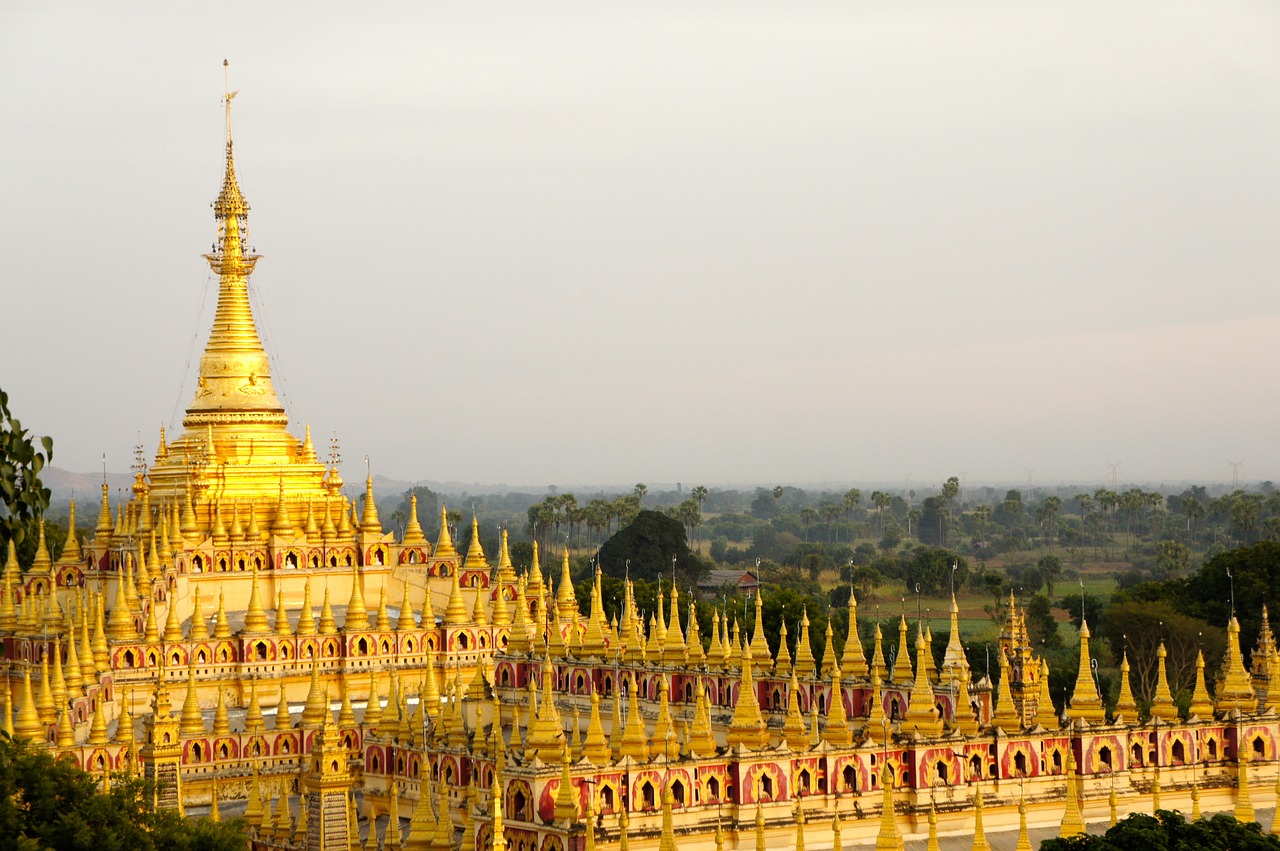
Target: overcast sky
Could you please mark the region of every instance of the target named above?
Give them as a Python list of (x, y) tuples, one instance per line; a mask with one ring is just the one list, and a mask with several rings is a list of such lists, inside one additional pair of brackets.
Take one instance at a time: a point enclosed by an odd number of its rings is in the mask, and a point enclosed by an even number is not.
[(238, 166), (260, 262), (252, 281), (276, 379), (297, 429), (341, 437), (348, 478), (362, 475), (362, 456), (391, 478), (516, 483), (912, 481), (926, 486), (963, 471), (974, 481), (1110, 481), (1109, 460), (1131, 481), (1227, 480), (1229, 458), (1249, 481), (1280, 478), (1280, 293), (1280, 6), (1270, 2), (845, 2), (831, 3), (0, 4), (0, 242), (5, 277), (0, 382), (26, 427), (55, 436), (58, 467), (126, 470), (139, 432), (150, 454), (161, 423), (178, 433), (217, 293), (202, 254), (216, 236), (210, 206), (221, 184), (223, 59), (230, 59)]

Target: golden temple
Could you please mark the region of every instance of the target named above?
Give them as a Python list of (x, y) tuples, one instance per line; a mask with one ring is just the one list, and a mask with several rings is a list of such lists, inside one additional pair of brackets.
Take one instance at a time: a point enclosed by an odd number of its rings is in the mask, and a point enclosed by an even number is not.
[(1247, 670), (1233, 618), (1220, 680), (1211, 694), (1201, 668), (1189, 716), (1180, 715), (1163, 676), (1149, 717), (1139, 717), (1128, 680), (1128, 658), (1118, 704), (1107, 708), (1092, 676), (1086, 623), (1074, 692), (1062, 716), (1049, 700), (1047, 664), (1034, 653), (1017, 600), (1008, 600), (995, 685), (969, 671), (953, 603), (947, 649), (936, 666), (929, 626), (901, 620), (891, 665), (878, 626), (870, 653), (859, 638), (857, 600), (849, 600), (849, 634), (838, 660), (829, 629), (820, 668), (805, 616), (794, 656), (765, 639), (760, 596), (749, 625), (715, 615), (712, 634), (702, 636), (688, 601), (672, 586), (647, 621), (629, 592), (617, 620), (606, 619), (598, 576), (588, 600), (576, 599), (565, 552), (556, 581), (543, 574), (537, 551), (525, 574), (512, 567), (505, 534), (493, 565), (474, 534), (465, 555), (454, 546), (446, 522), (436, 542), (426, 540), (414, 505), (403, 537), (384, 532), (368, 479), (362, 506), (344, 496), (337, 465), (320, 462), (309, 435), (292, 435), (252, 313), (247, 286), (258, 258), (248, 247), (248, 208), (235, 174), (228, 93), (225, 176), (216, 202), (217, 242), (207, 259), (219, 278), (217, 308), (180, 438), (160, 437), (153, 464), (138, 473), (128, 502), (112, 507), (105, 484), (97, 523), (82, 547), (74, 534), (55, 563), (41, 540), (34, 566), (23, 575), (11, 545), (0, 584), (0, 636), (6, 664), (0, 727), (41, 743), (96, 774), (140, 773), (159, 782), (159, 804), (210, 817), (242, 814), (254, 849), (402, 848), (423, 851), (748, 848), (938, 845), (940, 835), (972, 837), (972, 848), (1030, 847), (1028, 823), (1068, 836), (1117, 820), (1117, 812), (1172, 807), (1231, 811), (1241, 818), (1274, 801), (1280, 773), (1280, 657), (1266, 621)]

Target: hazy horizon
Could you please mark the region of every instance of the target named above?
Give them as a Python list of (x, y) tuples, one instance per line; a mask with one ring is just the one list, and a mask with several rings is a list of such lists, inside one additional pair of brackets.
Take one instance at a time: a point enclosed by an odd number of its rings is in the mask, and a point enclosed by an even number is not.
[(1267, 3), (891, 4), (649, 4), (633, 7), (554, 3), (476, 5), (221, 4), (208, 9), (147, 2), (121, 9), (64, 3), (0, 7), (5, 196), (0, 229), (10, 283), (0, 382), (25, 428), (55, 437), (55, 466), (81, 472), (127, 469), (139, 438), (150, 459), (162, 424), (177, 436), (213, 312), (216, 284), (201, 256), (216, 235), (210, 206), (222, 178), (222, 59), (231, 60), (237, 166), (261, 263), (252, 279), (257, 316), (296, 434), (309, 421), (318, 446), (339, 435), (349, 483), (372, 472), (401, 481), (727, 483), (916, 482), (923, 491), (965, 471), (970, 483), (1110, 482), (1113, 461), (1124, 481), (1228, 483), (1236, 460), (1242, 484), (1280, 478), (1280, 447), (1271, 435), (1280, 407), (1271, 368), (1280, 353), (1280, 9)]

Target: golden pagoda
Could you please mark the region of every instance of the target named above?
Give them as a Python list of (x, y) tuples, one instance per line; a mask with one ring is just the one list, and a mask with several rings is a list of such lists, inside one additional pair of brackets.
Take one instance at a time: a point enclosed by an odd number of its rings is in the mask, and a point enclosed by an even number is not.
[[(1200, 660), (1189, 719), (1180, 718), (1166, 676), (1164, 647), (1151, 659), (1122, 658), (1121, 696), (1109, 723), (1093, 675), (1084, 625), (1074, 693), (1061, 723), (1050, 698), (1048, 663), (1033, 652), (1023, 615), (1010, 595), (997, 650), (998, 684), (971, 675), (952, 598), (950, 638), (937, 666), (925, 622), (917, 627), (914, 671), (905, 617), (899, 618), (897, 652), (887, 667), (879, 623), (870, 658), (860, 640), (854, 596), (841, 659), (828, 621), (821, 667), (815, 661), (806, 610), (772, 653), (760, 593), (751, 619), (727, 604), (709, 614), (694, 588), (661, 587), (656, 611), (641, 611), (632, 582), (623, 583), (619, 612), (609, 620), (597, 571), (586, 618), (580, 612), (565, 551), (554, 597), (536, 555), (527, 571), (516, 570), (503, 530), (495, 568), (484, 558), (475, 517), (466, 559), (456, 550), (445, 510), (434, 546), (419, 525), (414, 494), (403, 538), (383, 531), (369, 473), (361, 506), (343, 494), (336, 445), (323, 464), (309, 434), (292, 435), (255, 323), (248, 287), (258, 258), (248, 241), (248, 210), (235, 173), (228, 93), (225, 174), (214, 209), (219, 230), (208, 261), (219, 279), (218, 305), (180, 437), (160, 440), (153, 465), (139, 467), (127, 502), (112, 506), (106, 489), (92, 538), (53, 562), (37, 550), (38, 569), (23, 577), (12, 549), (0, 580), (0, 636), (9, 660), (0, 674), (0, 728), (108, 779), (113, 770), (136, 771), (156, 782), (156, 805), (190, 815), (246, 813), (257, 851), (309, 851), (379, 845), (433, 851), (487, 849), (674, 848), (701, 851), (788, 839), (797, 847), (824, 847), (828, 817), (835, 844), (903, 848), (903, 829), (971, 835), (986, 848), (986, 830), (1019, 828), (1019, 848), (1025, 848), (1027, 815), (1073, 836), (1105, 806), (1145, 812), (1162, 796), (1171, 807), (1210, 802), (1252, 811), (1250, 779), (1271, 784), (1280, 729), (1280, 658), (1267, 623), (1246, 669), (1235, 618), (1213, 707)], [(1139, 671), (1159, 666), (1151, 718), (1140, 718), (1128, 676), (1131, 660)]]

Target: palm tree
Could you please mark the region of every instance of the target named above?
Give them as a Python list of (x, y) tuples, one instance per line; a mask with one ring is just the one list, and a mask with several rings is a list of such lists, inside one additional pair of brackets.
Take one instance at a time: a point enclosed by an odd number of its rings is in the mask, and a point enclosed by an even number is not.
[(691, 492), (692, 498), (696, 500), (701, 511), (705, 500), (709, 493), (708, 489), (704, 486), (699, 485), (694, 487)]
[(883, 536), (884, 528), (884, 510), (892, 504), (892, 497), (886, 492), (877, 490), (872, 493), (871, 498), (872, 502), (877, 510), (879, 533)]
[(1037, 511), (1037, 518), (1042, 528), (1041, 532), (1043, 537), (1048, 539), (1051, 547), (1056, 543), (1056, 518), (1061, 508), (1061, 499), (1056, 496), (1048, 496), (1041, 503)]
[(805, 540), (809, 541), (809, 529), (813, 522), (817, 520), (818, 516), (818, 512), (812, 507), (804, 507), (800, 513), (800, 518), (805, 530)]
[(633, 492), (635, 496), (642, 505), (644, 496), (647, 494), (647, 485), (643, 483), (637, 483), (634, 487)]
[(852, 533), (852, 522), (853, 514), (861, 500), (861, 494), (860, 490), (856, 488), (852, 488), (845, 493), (842, 500), (847, 517), (850, 523), (850, 540), (852, 541), (854, 537)]
[(978, 537), (979, 542), (985, 543), (986, 538), (985, 533), (986, 525), (991, 516), (992, 510), (989, 504), (981, 504), (975, 508), (974, 512), (978, 520), (978, 524), (979, 528)]
[(1194, 538), (1197, 523), (1205, 517), (1206, 511), (1204, 504), (1199, 499), (1194, 496), (1187, 496), (1182, 501), (1182, 506), (1187, 519), (1187, 529), (1188, 535)]
[(828, 540), (834, 542), (834, 538), (832, 532), (834, 522), (843, 512), (843, 508), (838, 503), (823, 503), (819, 509), (821, 515), (827, 526)]

